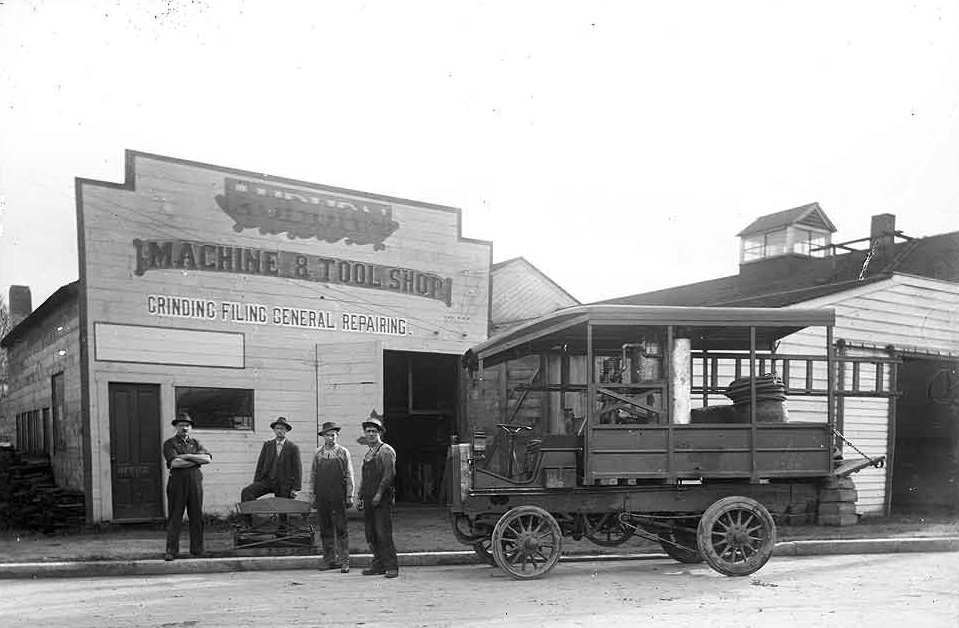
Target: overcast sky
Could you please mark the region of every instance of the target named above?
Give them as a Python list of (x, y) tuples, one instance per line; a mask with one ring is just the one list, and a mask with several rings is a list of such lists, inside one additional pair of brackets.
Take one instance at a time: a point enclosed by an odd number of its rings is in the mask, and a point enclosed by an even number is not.
[(0, 287), (5, 298), (10, 284), (31, 285), (34, 307), (78, 275), (74, 177), (123, 181), (123, 150), (128, 149), (462, 208), (464, 236), (493, 241), (495, 262), (522, 255), (584, 303), (733, 274), (738, 264), (737, 232), (761, 215), (817, 201), (838, 228), (834, 242), (868, 236), (870, 215), (896, 213), (898, 228), (915, 237), (959, 230), (959, 2), (724, 2), (398, 1), (351, 3), (203, 0), (0, 0)]

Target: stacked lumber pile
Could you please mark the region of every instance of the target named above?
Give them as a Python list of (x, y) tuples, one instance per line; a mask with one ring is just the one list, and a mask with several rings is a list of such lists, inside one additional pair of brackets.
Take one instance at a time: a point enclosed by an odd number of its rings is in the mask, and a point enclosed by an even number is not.
[(56, 487), (51, 465), (48, 456), (25, 455), (12, 448), (0, 448), (0, 527), (37, 531), (51, 533), (79, 528), (85, 523), (84, 495), (80, 492)]

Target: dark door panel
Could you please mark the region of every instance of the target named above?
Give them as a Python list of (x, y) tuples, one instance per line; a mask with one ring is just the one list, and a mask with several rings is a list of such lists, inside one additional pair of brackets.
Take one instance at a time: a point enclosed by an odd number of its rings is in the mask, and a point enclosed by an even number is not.
[(109, 387), (111, 447), (111, 468), (114, 520), (133, 520), (158, 519), (163, 517), (161, 448), (160, 435), (160, 386), (147, 384), (123, 384), (111, 383)]

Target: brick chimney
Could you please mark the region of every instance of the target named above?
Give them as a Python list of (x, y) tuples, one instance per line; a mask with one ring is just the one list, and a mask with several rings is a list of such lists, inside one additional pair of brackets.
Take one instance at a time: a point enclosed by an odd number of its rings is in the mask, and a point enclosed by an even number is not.
[(16, 285), (12, 285), (9, 289), (9, 311), (12, 328), (17, 325), (32, 312), (32, 302), (30, 289), (28, 286)]
[(895, 215), (886, 213), (872, 216), (871, 221), (870, 241), (874, 246), (878, 238), (880, 247), (886, 247), (894, 244), (895, 232)]

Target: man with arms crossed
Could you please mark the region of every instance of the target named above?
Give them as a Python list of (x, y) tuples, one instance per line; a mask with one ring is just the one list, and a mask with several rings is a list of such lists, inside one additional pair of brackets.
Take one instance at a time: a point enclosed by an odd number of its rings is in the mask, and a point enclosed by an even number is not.
[(194, 423), (188, 412), (180, 411), (172, 422), (177, 434), (163, 442), (162, 451), (170, 474), (167, 486), (168, 516), (165, 560), (173, 561), (179, 553), (179, 540), (183, 514), (185, 509), (189, 519), (190, 552), (193, 557), (202, 557), (204, 550), (202, 509), (203, 494), (201, 466), (211, 462), (212, 457), (203, 445), (189, 435)]

